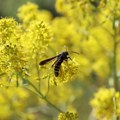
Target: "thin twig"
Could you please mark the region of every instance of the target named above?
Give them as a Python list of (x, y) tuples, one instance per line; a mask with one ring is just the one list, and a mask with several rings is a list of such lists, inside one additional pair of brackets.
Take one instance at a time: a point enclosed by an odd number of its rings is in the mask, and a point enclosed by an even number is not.
[(35, 59), (37, 60), (35, 61), (36, 63), (35, 62), (37, 72), (37, 74), (39, 82), (39, 87), (38, 85), (40, 91), (40, 87), (41, 83), (40, 84), (41, 81), (40, 76), (40, 72), (38, 64), (38, 53), (37, 51)]
[[(33, 92), (37, 95), (42, 99), (46, 101), (47, 103), (58, 111), (60, 112), (64, 112), (62, 110), (48, 100), (47, 97), (42, 94), (32, 83), (28, 80), (29, 85), (31, 85), (36, 92), (32, 91), (32, 92)], [(28, 89), (29, 90), (31, 91), (32, 90)]]
[(118, 83), (117, 70), (117, 32), (115, 24), (116, 19), (115, 21), (115, 17), (114, 16), (113, 25), (114, 32), (113, 39), (113, 63), (112, 61), (113, 67), (113, 74), (114, 82), (114, 86), (117, 92), (119, 89)]

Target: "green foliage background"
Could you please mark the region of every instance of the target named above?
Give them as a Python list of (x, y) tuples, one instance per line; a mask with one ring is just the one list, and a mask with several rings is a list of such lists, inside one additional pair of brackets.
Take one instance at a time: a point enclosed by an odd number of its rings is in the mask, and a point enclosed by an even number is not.
[(44, 0), (46, 1), (42, 0), (16, 0), (18, 1), (14, 0), (3, 0), (5, 1), (1, 0), (0, 1), (0, 15), (4, 17), (9, 16), (17, 17), (16, 13), (18, 8), (19, 7), (24, 4), (28, 2), (33, 2), (37, 4), (38, 4), (39, 7), (43, 9), (50, 9), (48, 10), (52, 11), (53, 14), (57, 14), (55, 12), (54, 3), (55, 5), (55, 0)]
[[(16, 2), (15, 0), (0, 0), (0, 12), (1, 16), (0, 23), (0, 79), (0, 120), (52, 120), (92, 120), (96, 119), (101, 120), (120, 120), (120, 84), (119, 80), (120, 74), (120, 57), (119, 53), (120, 49), (120, 1), (118, 0), (78, 0), (58, 0), (54, 1), (50, 0), (36, 0), (26, 1), (20, 0)], [(44, 66), (40, 66), (39, 62), (47, 58), (54, 56), (67, 49), (72, 59), (62, 63), (59, 76), (55, 77), (52, 65), (54, 61)], [(69, 51), (75, 51), (80, 54), (75, 54)]]

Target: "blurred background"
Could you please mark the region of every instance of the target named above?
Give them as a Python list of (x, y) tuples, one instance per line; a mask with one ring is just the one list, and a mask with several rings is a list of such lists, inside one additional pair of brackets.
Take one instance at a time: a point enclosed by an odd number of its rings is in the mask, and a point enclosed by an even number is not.
[(22, 5), (28, 2), (29, 1), (35, 3), (42, 9), (46, 9), (50, 10), (53, 14), (54, 15), (56, 15), (56, 12), (54, 6), (55, 0), (17, 0), (17, 3), (16, 0), (0, 0), (0, 16), (4, 17), (7, 16), (11, 16), (16, 18), (17, 9)]
[[(108, 46), (112, 46), (111, 42), (108, 40), (110, 40), (108, 30), (107, 32), (101, 27), (101, 23), (98, 29), (96, 26), (100, 22), (96, 20), (102, 19), (100, 20), (102, 21), (106, 20), (106, 15), (105, 17), (97, 16), (98, 8), (92, 3), (91, 3), (93, 8), (93, 12), (89, 13), (90, 10), (88, 11), (88, 17), (85, 22), (84, 14), (86, 14), (87, 12), (81, 11), (78, 12), (80, 13), (75, 14), (75, 18), (71, 19), (70, 20), (75, 22), (72, 23), (79, 23), (79, 17), (80, 19), (81, 25), (85, 26), (85, 27), (81, 27), (80, 31), (77, 31), (77, 27), (79, 28), (78, 24), (75, 25), (78, 27), (71, 26), (67, 20), (69, 20), (70, 19), (65, 18), (57, 19), (53, 20), (52, 25), (53, 31), (56, 32), (56, 40), (58, 40), (57, 36), (58, 38), (59, 36), (59, 42), (57, 43), (61, 42), (62, 38), (68, 41), (69, 46), (74, 43), (78, 48), (79, 50), (80, 46), (84, 52), (80, 59), (81, 65), (80, 70), (82, 66), (83, 67), (83, 71), (85, 71), (85, 76), (81, 77), (81, 80), (77, 79), (76, 80), (66, 84), (61, 87), (57, 86), (52, 87), (53, 91), (50, 93), (50, 97), (52, 102), (55, 101), (56, 106), (58, 106), (60, 102), (63, 107), (68, 105), (72, 103), (72, 104), (77, 111), (80, 117), (80, 120), (86, 120), (90, 118), (92, 109), (91, 108), (89, 104), (89, 102), (93, 96), (93, 94), (99, 87), (107, 85), (107, 83), (106, 79), (110, 79), (109, 78), (111, 74), (111, 68), (110, 68), (108, 63), (112, 64), (110, 63), (112, 62), (106, 62), (108, 57), (108, 61), (110, 61), (111, 56), (107, 57), (106, 55), (108, 55), (108, 51), (112, 51), (110, 47)], [(23, 114), (24, 120), (35, 120), (39, 120), (39, 117), (42, 117), (42, 120), (54, 120), (50, 118), (54, 118), (56, 120), (57, 116), (57, 112), (53, 109), (52, 108), (47, 106), (44, 102), (35, 95), (30, 92), (29, 94), (20, 88), (15, 89), (11, 90), (15, 92), (10, 92), (10, 90), (6, 88), (4, 93), (1, 89), (0, 93), (5, 97), (6, 103), (1, 98), (3, 97), (0, 97), (0, 102), (1, 100), (4, 102), (3, 107), (6, 105), (5, 110), (1, 111), (0, 112), (0, 116), (2, 115), (6, 117), (7, 116), (5, 112), (2, 111), (6, 111), (9, 113), (8, 116), (10, 119), (9, 114), (12, 116), (10, 120), (18, 120), (17, 117), (15, 119), (15, 115), (21, 116), (21, 112)], [(40, 9), (46, 9), (50, 11), (54, 17), (59, 15), (60, 14), (56, 12), (55, 8), (55, 4), (56, 0), (0, 0), (0, 14), (1, 18), (4, 17), (12, 17), (17, 19), (18, 21), (17, 15), (17, 11), (19, 7), (28, 2), (30, 2), (34, 3), (38, 5)], [(99, 36), (92, 38), (94, 37), (88, 37), (89, 27), (92, 32), (93, 30), (93, 35), (98, 35), (99, 33)], [(57, 97), (57, 94), (60, 94), (61, 98), (60, 100), (64, 99), (63, 100), (63, 101), (59, 101), (59, 97)], [(54, 43), (53, 45), (55, 50), (58, 49), (59, 44), (55, 47)], [(27, 119), (26, 115), (27, 111), (30, 116), (29, 115)], [(78, 17), (78, 16), (81, 12), (83, 14), (82, 15)], [(112, 24), (104, 26), (106, 27), (106, 28), (111, 25)], [(103, 36), (107, 33), (108, 35), (107, 37)], [(64, 104), (64, 100), (65, 99), (66, 100), (66, 104)], [(104, 47), (106, 51), (106, 54), (103, 49)], [(64, 28), (67, 32), (63, 32)], [(82, 29), (86, 27), (87, 30)], [(60, 29), (57, 29), (59, 25)], [(70, 41), (71, 39), (71, 44), (69, 45)], [(19, 95), (17, 97), (13, 97), (17, 95)], [(10, 106), (8, 111), (8, 105)], [(34, 115), (38, 117), (34, 118)], [(64, 34), (61, 33), (66, 33), (64, 37)], [(79, 40), (82, 41), (80, 44)], [(74, 99), (74, 96), (78, 96), (76, 97)], [(68, 109), (73, 109), (72, 107)], [(77, 17), (78, 21), (76, 22)], [(29, 113), (33, 113), (34, 114), (29, 114)], [(70, 17), (69, 15), (68, 13), (68, 17)], [(71, 35), (71, 31), (73, 32)], [(13, 101), (13, 105), (11, 104)], [(12, 113), (11, 109), (13, 109)], [(92, 120), (94, 119), (90, 119), (88, 120)], [(86, 8), (84, 9), (87, 11)], [(16, 110), (14, 109), (13, 108), (16, 108)], [(75, 38), (76, 42), (74, 40)], [(108, 68), (108, 70), (105, 69)], [(67, 93), (67, 95), (64, 94)], [(2, 108), (1, 105), (0, 108)], [(94, 29), (91, 28), (96, 28)], [(100, 42), (100, 47), (99, 45)], [(93, 46), (98, 46), (96, 47)], [(60, 49), (61, 51), (61, 46)], [(89, 51), (94, 51), (92, 52)], [(98, 54), (101, 53), (100, 55)], [(35, 98), (33, 99), (30, 98)], [(14, 106), (15, 103), (15, 107)]]

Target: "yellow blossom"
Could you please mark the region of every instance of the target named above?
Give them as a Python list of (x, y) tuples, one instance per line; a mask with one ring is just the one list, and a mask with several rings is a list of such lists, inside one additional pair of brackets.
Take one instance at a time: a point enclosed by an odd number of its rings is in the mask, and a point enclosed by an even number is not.
[(48, 22), (49, 21), (51, 20), (52, 16), (50, 12), (46, 10), (41, 10), (41, 12), (38, 8), (38, 5), (30, 2), (29, 2), (25, 4), (18, 9), (18, 16), (21, 21), (22, 19), (23, 24), (28, 25), (29, 25), (31, 21), (43, 21), (43, 20)]
[(65, 113), (60, 113), (58, 117), (58, 120), (77, 120), (78, 118), (78, 114), (76, 113), (67, 112)]
[(13, 18), (2, 18), (4, 19), (0, 19), (0, 54), (2, 57), (0, 59), (0, 72), (3, 73), (4, 73), (8, 75), (13, 74), (13, 73), (18, 72), (22, 73), (22, 66), (23, 68), (26, 64), (26, 55), (25, 57), (26, 53), (22, 50), (22, 45), (20, 44), (21, 36), (22, 32), (21, 27)]
[(108, 120), (112, 119), (114, 115), (116, 116), (120, 116), (120, 112), (119, 114), (120, 109), (119, 100), (120, 100), (120, 96), (118, 92), (116, 92), (114, 88), (108, 88), (110, 89), (105, 88), (101, 88), (95, 95), (93, 99), (92, 99), (90, 103), (93, 108), (93, 113), (98, 120), (104, 119), (102, 120)]
[(44, 69), (42, 67), (40, 69), (42, 70), (43, 69), (43, 73), (44, 73), (44, 70), (49, 71), (44, 74), (42, 75), (44, 76), (42, 77), (47, 79), (49, 76), (49, 80), (52, 85), (57, 85), (63, 83), (68, 82), (76, 77), (80, 72), (79, 68), (80, 70), (78, 63), (73, 59), (74, 60), (63, 61), (63, 62), (60, 66), (59, 73), (58, 71), (58, 75), (57, 78), (54, 74), (54, 66), (49, 69), (49, 68)]

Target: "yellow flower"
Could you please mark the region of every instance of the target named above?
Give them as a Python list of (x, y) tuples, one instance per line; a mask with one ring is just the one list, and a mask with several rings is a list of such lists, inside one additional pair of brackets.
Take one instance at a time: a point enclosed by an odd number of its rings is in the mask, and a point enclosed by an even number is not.
[(26, 4), (21, 6), (18, 10), (18, 16), (21, 21), (22, 19), (23, 24), (29, 25), (31, 21), (47, 21), (47, 22), (51, 20), (52, 16), (50, 12), (46, 10), (41, 10), (41, 12), (38, 8), (38, 5), (30, 2), (29, 2)]
[[(48, 68), (44, 69), (42, 67), (39, 69), (43, 70), (43, 78), (44, 78), (48, 79), (48, 77), (51, 84), (52, 85), (57, 85), (63, 83), (68, 82), (75, 78), (78, 74), (79, 72), (80, 74), (80, 69), (79, 71), (80, 68), (78, 63), (73, 59), (74, 60), (70, 61), (72, 60), (64, 61), (63, 62), (60, 66), (60, 68), (58, 72), (58, 76), (56, 78), (54, 71), (55, 73), (54, 69), (54, 65), (50, 70)], [(45, 71), (47, 72), (44, 72)]]
[(0, 19), (0, 56), (3, 56), (0, 59), (0, 73), (6, 73), (8, 75), (12, 73), (12, 75), (15, 71), (20, 72), (22, 72), (22, 67), (25, 66), (26, 62), (26, 55), (25, 57), (26, 53), (23, 50), (21, 45), (21, 41), (20, 43), (22, 33), (21, 26), (12, 18), (4, 18)]
[(119, 105), (120, 97), (120, 93), (116, 92), (114, 88), (108, 88), (110, 89), (104, 88), (103, 88), (99, 89), (99, 91), (95, 94), (94, 98), (90, 101), (91, 106), (93, 107), (93, 111), (95, 116), (98, 120), (109, 120), (113, 118), (113, 115), (120, 116), (120, 112), (119, 114), (120, 108), (120, 103)]
[(58, 117), (58, 120), (77, 120), (78, 118), (78, 114), (76, 113), (67, 112), (65, 113), (60, 113)]
[(61, 13), (65, 13), (65, 14), (75, 7), (77, 7), (79, 5), (80, 1), (78, 0), (57, 0), (56, 3), (56, 5), (55, 6), (57, 11)]

